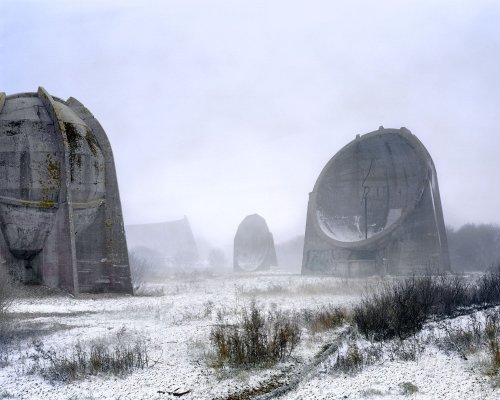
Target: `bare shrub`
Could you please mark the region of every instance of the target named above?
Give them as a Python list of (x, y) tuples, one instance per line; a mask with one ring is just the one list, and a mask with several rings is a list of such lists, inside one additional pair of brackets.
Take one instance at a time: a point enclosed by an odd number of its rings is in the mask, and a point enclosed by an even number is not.
[(441, 316), (450, 316), (454, 315), (455, 311), (461, 307), (466, 307), (472, 304), (471, 292), (472, 290), (470, 283), (466, 282), (462, 276), (456, 276), (450, 277), (445, 275), (434, 278), (433, 290), (435, 290), (435, 296), (433, 304), (432, 313)]
[(211, 316), (215, 308), (215, 305), (213, 301), (209, 300), (205, 302), (204, 302), (202, 306), (203, 306), (202, 316), (205, 318), (207, 318)]
[(487, 306), (496, 305), (500, 304), (500, 265), (493, 269), (492, 269), (485, 274), (480, 277), (474, 289), (472, 297), (472, 301), (474, 304)]
[(464, 358), (465, 358), (467, 354), (473, 353), (476, 346), (480, 344), (480, 337), (481, 336), (477, 337), (472, 330), (465, 328), (460, 328), (446, 333), (447, 335), (445, 345), (440, 347), (448, 350), (452, 350), (459, 354)]
[(222, 321), (210, 331), (210, 342), (215, 351), (215, 366), (221, 366), (225, 364), (238, 367), (243, 366), (271, 365), (290, 356), (300, 339), (300, 332), (297, 317), (278, 311), (270, 312), (266, 314), (257, 308), (253, 301), (248, 309), (244, 309), (239, 324), (223, 324)]
[(417, 361), (425, 348), (423, 343), (419, 339), (414, 337), (403, 340), (396, 339), (385, 342), (368, 343), (360, 338), (358, 334), (354, 331), (353, 335), (339, 348), (337, 355), (332, 366), (332, 371), (348, 374), (354, 374), (359, 372), (366, 367), (387, 361)]
[(414, 384), (410, 382), (404, 382), (399, 385), (401, 389), (401, 393), (404, 395), (408, 396), (413, 395), (418, 392), (418, 387)]
[(488, 347), (488, 351), (490, 358), (491, 364), (492, 374), (497, 375), (500, 370), (500, 322), (499, 313), (488, 315), (486, 322), (485, 331)]
[(129, 252), (129, 260), (131, 276), (134, 292), (139, 292), (145, 283), (148, 273), (151, 269), (151, 265), (145, 258), (140, 256), (137, 252)]
[(347, 322), (348, 316), (347, 312), (344, 308), (327, 305), (314, 310), (302, 310), (302, 318), (310, 333), (314, 334), (337, 328)]
[(476, 352), (482, 345), (484, 334), (483, 325), (478, 320), (474, 314), (468, 318), (467, 322), (457, 327), (444, 326), (445, 336), (435, 340), (438, 348), (447, 352), (451, 351), (459, 354), (462, 358), (466, 358), (468, 354)]
[(0, 399), (15, 398), (14, 395), (9, 392), (5, 390), (2, 390), (0, 393)]
[(7, 348), (4, 343), (0, 344), (0, 368), (6, 367), (6, 366), (10, 365), (11, 361), (11, 355), (8, 348)]
[(365, 362), (363, 354), (360, 350), (356, 342), (352, 342), (347, 345), (347, 350), (343, 353), (339, 352), (335, 363), (333, 369), (336, 371), (345, 373), (350, 374), (357, 372), (361, 370), (365, 364)]
[(403, 339), (412, 335), (421, 329), (429, 314), (436, 295), (433, 289), (433, 281), (431, 277), (425, 277), (420, 279), (414, 277), (403, 281), (383, 284), (380, 290), (362, 300), (361, 304), (354, 308), (353, 318), (360, 332), (368, 338), (375, 340), (386, 340), (395, 337)]
[(367, 365), (372, 365), (378, 362), (383, 358), (384, 354), (384, 348), (378, 344), (376, 344), (372, 343), (371, 345), (364, 348), (363, 350), (363, 354), (364, 364)]
[(480, 352), (486, 354), (485, 373), (493, 377), (499, 376), (500, 372), (500, 314), (498, 309), (492, 309), (485, 312), (485, 318), (483, 323), (474, 315), (470, 317), (467, 323), (462, 323), (458, 326), (452, 327), (448, 326), (444, 328), (446, 336), (437, 338), (433, 334), (432, 338), (439, 349), (446, 351), (452, 351), (457, 353), (465, 359), (471, 354)]
[(393, 361), (397, 360), (402, 361), (417, 361), (419, 357), (424, 350), (424, 346), (418, 338), (413, 337), (405, 340), (396, 339), (388, 343), (388, 352), (389, 360)]
[(33, 352), (29, 357), (34, 361), (32, 372), (38, 372), (41, 376), (50, 381), (56, 381), (67, 382), (78, 379), (82, 379), (88, 376), (101, 374), (108, 375), (123, 376), (129, 374), (135, 369), (143, 369), (150, 364), (148, 349), (144, 340), (138, 339), (131, 343), (123, 340), (118, 336), (112, 341), (94, 341), (87, 345), (76, 343), (70, 351), (58, 351), (52, 348), (47, 349), (41, 341), (33, 341)]
[(354, 310), (354, 320), (360, 332), (367, 338), (375, 340), (386, 340), (395, 337), (403, 339), (415, 334), (432, 315), (440, 317), (454, 316), (462, 309), (472, 309), (476, 307), (487, 307), (500, 304), (500, 267), (484, 275), (475, 283), (467, 283), (461, 276), (413, 277), (402, 281), (384, 284), (378, 291), (364, 298), (361, 303)]
[(378, 363), (381, 364), (387, 361), (417, 361), (425, 349), (425, 343), (417, 337), (412, 337), (404, 340), (398, 339), (389, 340), (384, 342), (368, 342), (362, 339), (357, 331), (353, 330), (347, 338), (337, 350), (337, 354), (329, 368), (334, 372), (338, 372), (352, 375), (361, 371), (366, 367), (374, 365)]

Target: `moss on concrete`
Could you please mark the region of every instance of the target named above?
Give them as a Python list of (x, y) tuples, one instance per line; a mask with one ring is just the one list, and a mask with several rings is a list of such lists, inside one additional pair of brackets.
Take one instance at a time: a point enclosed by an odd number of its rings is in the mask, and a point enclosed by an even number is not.
[(58, 183), (57, 187), (60, 187), (61, 175), (61, 165), (59, 161), (53, 161), (49, 154), (47, 154), (47, 170), (49, 179), (52, 179), (53, 181)]
[(56, 206), (56, 202), (54, 201), (44, 200), (39, 202), (38, 203), (38, 207), (46, 209), (50, 208), (54, 208)]
[(97, 154), (97, 150), (98, 146), (97, 141), (94, 135), (91, 130), (87, 128), (85, 138), (90, 149), (93, 155), (96, 156)]
[(75, 180), (74, 179), (74, 175), (75, 163), (80, 169), (81, 165), (81, 158), (77, 156), (77, 151), (80, 147), (80, 140), (81, 138), (76, 128), (73, 123), (67, 122), (63, 122), (64, 127), (66, 135), (68, 142), (69, 151), (70, 173), (71, 181)]

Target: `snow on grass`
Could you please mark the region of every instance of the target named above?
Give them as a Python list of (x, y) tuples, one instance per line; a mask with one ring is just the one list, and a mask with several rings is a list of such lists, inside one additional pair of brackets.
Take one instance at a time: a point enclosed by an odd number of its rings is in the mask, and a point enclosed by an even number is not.
[(413, 395), (415, 399), (498, 399), (498, 390), (494, 393), (486, 377), (480, 374), (480, 371), (455, 357), (446, 356), (434, 349), (428, 349), (418, 361), (396, 362), (387, 362), (366, 367), (360, 373), (353, 375), (322, 374), (302, 384), (292, 393), (283, 398), (290, 400), (309, 399), (359, 399), (363, 398), (380, 399), (401, 399), (408, 398), (404, 391), (404, 384), (408, 382), (416, 386), (417, 390)]
[[(191, 390), (181, 399), (222, 399), (249, 389), (289, 381), (295, 373), (312, 361), (325, 345), (336, 340), (336, 331), (313, 333), (304, 328), (301, 342), (290, 359), (271, 368), (249, 370), (211, 367), (205, 354), (210, 350), (209, 333), (221, 312), (230, 320), (237, 318), (239, 312), (255, 298), (260, 308), (272, 310), (298, 311), (326, 306), (352, 306), (367, 288), (366, 283), (361, 281), (347, 281), (335, 278), (292, 275), (275, 273), (205, 276), (185, 275), (161, 284), (164, 295), (159, 297), (137, 297), (122, 295), (84, 295), (77, 299), (67, 296), (25, 297), (17, 300), (10, 311), (17, 318), (20, 329), (33, 330), (32, 335), (20, 339), (9, 365), (0, 369), (0, 389), (18, 399), (123, 399), (163, 399), (176, 398), (168, 392)], [(491, 387), (491, 379), (482, 373), (480, 362), (465, 360), (455, 353), (446, 354), (434, 346), (427, 346), (417, 361), (386, 361), (367, 366), (355, 375), (335, 373), (325, 368), (315, 370), (283, 399), (315, 399), (408, 398), (408, 394), (417, 399), (451, 399), (468, 398), (495, 399), (500, 397), (500, 391)], [(45, 347), (61, 351), (71, 349), (76, 343), (112, 337), (124, 330), (143, 336), (149, 346), (153, 366), (135, 371), (126, 377), (94, 376), (68, 383), (51, 383), (35, 373), (29, 373), (30, 361), (26, 354), (30, 352), (32, 337), (42, 341)]]

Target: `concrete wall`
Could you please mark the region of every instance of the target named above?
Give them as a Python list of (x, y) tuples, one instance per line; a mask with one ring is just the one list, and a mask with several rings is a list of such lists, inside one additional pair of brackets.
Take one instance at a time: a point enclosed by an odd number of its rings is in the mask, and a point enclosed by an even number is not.
[(381, 129), (357, 138), (338, 152), (323, 169), (309, 198), (302, 268), (302, 273), (319, 273), (350, 277), (389, 273), (394, 275), (446, 271), (450, 269), (448, 248), (435, 167), (429, 154), (420, 141), (405, 128), (398, 129)]
[(114, 291), (131, 293), (130, 272), (115, 170), (110, 145), (102, 128), (89, 111), (74, 99), (64, 101), (48, 94), (42, 87), (35, 93), (26, 93), (9, 96), (0, 94), (0, 259), (22, 280), (54, 287), (61, 287), (75, 294), (81, 291)]

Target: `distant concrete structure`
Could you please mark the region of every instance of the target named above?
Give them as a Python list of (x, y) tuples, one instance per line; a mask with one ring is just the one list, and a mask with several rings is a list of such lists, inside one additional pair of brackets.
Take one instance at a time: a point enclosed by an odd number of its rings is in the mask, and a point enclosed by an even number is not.
[(116, 174), (111, 147), (104, 130), (88, 109), (72, 97), (66, 101), (50, 95), (42, 88), (36, 93), (26, 93), (11, 95), (0, 94), (0, 262), (5, 265), (24, 282), (44, 284), (50, 287), (61, 287), (75, 294), (82, 292), (119, 292), (132, 293), (128, 255)]
[(356, 277), (380, 274), (402, 275), (429, 272), (434, 273), (450, 270), (450, 265), (447, 240), (435, 167), (430, 155), (418, 138), (405, 128), (397, 129), (385, 129), (381, 126), (379, 130), (357, 137), (338, 152), (326, 165), (320, 175), (309, 198), (302, 266), (302, 274), (328, 274), (345, 277)]
[(273, 235), (269, 230), (267, 225), (265, 219), (257, 214), (246, 216), (238, 228), (234, 240), (233, 262), (234, 270), (240, 272), (250, 272), (260, 270), (269, 270), (271, 266), (277, 266), (277, 261)]
[(146, 224), (128, 225), (125, 228), (129, 247), (132, 251), (137, 248), (151, 249), (159, 254), (163, 257), (166, 266), (183, 267), (193, 267), (199, 258), (197, 245), (194, 237), (187, 217), (182, 219), (168, 222)]

